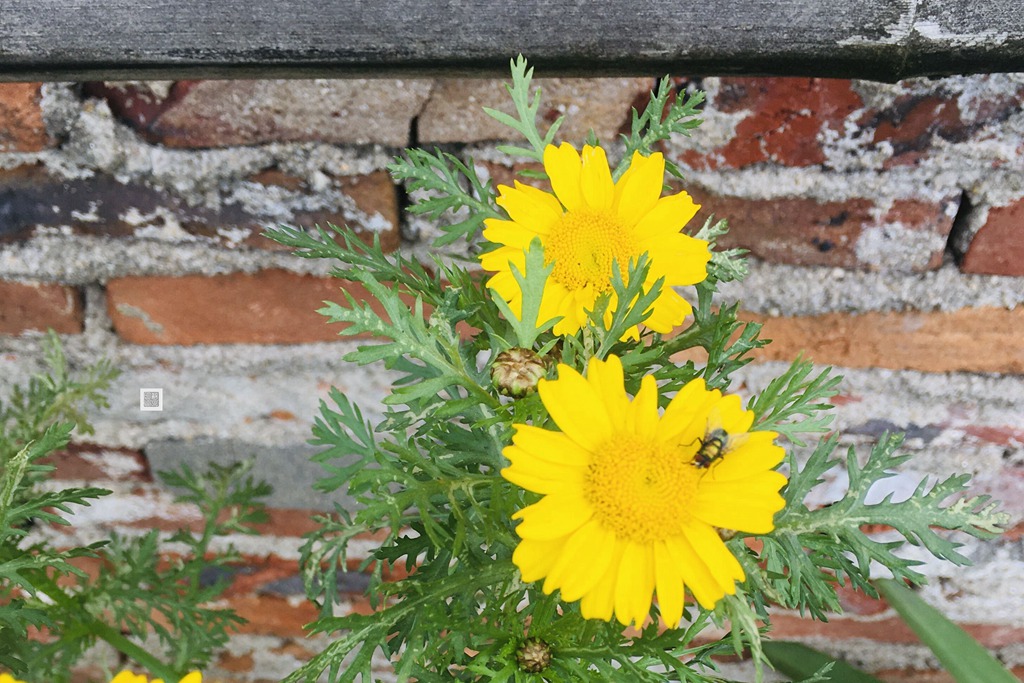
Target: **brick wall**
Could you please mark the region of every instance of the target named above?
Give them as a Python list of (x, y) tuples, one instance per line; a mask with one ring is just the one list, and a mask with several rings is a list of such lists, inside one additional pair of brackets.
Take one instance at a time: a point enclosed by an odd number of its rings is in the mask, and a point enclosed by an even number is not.
[[(116, 492), (80, 515), (73, 533), (87, 541), (114, 529), (129, 533), (194, 521), (151, 474), (175, 463), (256, 457), (258, 474), (274, 482), (273, 515), (264, 537), (233, 539), (251, 560), (237, 575), (228, 600), (250, 621), (211, 673), (225, 681), (277, 680), (318, 645), (303, 639), (301, 626), (312, 618), (295, 566), (301, 534), (310, 529), (308, 484), (318, 475), (305, 442), (317, 401), (335, 384), (374, 415), (391, 378), (383, 369), (345, 367), (339, 360), (348, 348), (314, 312), (322, 300), (340, 296), (325, 264), (295, 258), (258, 234), (266, 224), (347, 223), (391, 248), (425, 256), (433, 226), (403, 215), (404, 193), (382, 169), (404, 145), (436, 145), (471, 155), (497, 182), (508, 182), (513, 162), (496, 151), (494, 138), (503, 134), (479, 107), (505, 105), (505, 92), (498, 81), (325, 80), (52, 84), (0, 84), (0, 394), (41, 366), (37, 329), (57, 329), (76, 364), (107, 355), (125, 371), (111, 393), (111, 409), (95, 415), (96, 433), (61, 457), (62, 480), (95, 482)], [(888, 429), (908, 431), (908, 447), (921, 455), (892, 485), (906, 488), (924, 474), (973, 471), (978, 489), (1003, 499), (1016, 527), (998, 542), (968, 542), (969, 570), (928, 564), (933, 581), (924, 594), (1024, 674), (1024, 232), (1024, 75), (1003, 75), (911, 80), (896, 84), (797, 78), (680, 78), (677, 85), (708, 90), (707, 123), (692, 136), (665, 147), (708, 213), (731, 219), (730, 244), (748, 247), (755, 257), (749, 279), (722, 292), (743, 301), (749, 318), (763, 321), (772, 345), (742, 375), (745, 391), (755, 391), (801, 350), (819, 363), (840, 365), (847, 379), (837, 403), (837, 425), (848, 444), (866, 443)], [(848, 593), (846, 615), (821, 626), (781, 613), (776, 632), (849, 657), (889, 681), (947, 681), (884, 605)], [(611, 141), (654, 82), (635, 78), (545, 81), (545, 117), (567, 114), (564, 136), (578, 143), (592, 127), (602, 141)], [(139, 387), (164, 387), (164, 412), (139, 412)], [(351, 610), (367, 610), (359, 575), (350, 575)]]

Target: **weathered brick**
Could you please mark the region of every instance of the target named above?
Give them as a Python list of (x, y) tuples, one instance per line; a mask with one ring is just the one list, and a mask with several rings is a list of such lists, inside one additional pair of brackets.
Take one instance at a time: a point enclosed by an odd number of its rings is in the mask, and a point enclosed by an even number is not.
[[(184, 345), (238, 343), (287, 344), (337, 340), (339, 326), (330, 324), (316, 312), (326, 300), (343, 302), (342, 281), (332, 278), (322, 278), (276, 270), (267, 270), (252, 274), (237, 273), (219, 276), (143, 277), (130, 276), (109, 281), (107, 288), (108, 310), (118, 335), (130, 343)], [(346, 289), (358, 299), (368, 298), (364, 289), (347, 284)]]
[(28, 152), (39, 151), (52, 145), (53, 141), (47, 132), (40, 105), (41, 97), (41, 83), (1, 83), (0, 88), (0, 152)]
[[(99, 174), (87, 179), (63, 179), (50, 175), (43, 167), (33, 165), (0, 171), (0, 213), (5, 219), (0, 225), (0, 241), (25, 240), (40, 231), (69, 231), (80, 235), (150, 237), (168, 241), (204, 239), (229, 248), (244, 246), (272, 249), (288, 249), (262, 236), (264, 227), (282, 222), (280, 201), (263, 213), (234, 201), (227, 187), (218, 209), (190, 205), (177, 195), (140, 183), (124, 183), (108, 175)], [(287, 219), (294, 225), (348, 225), (369, 243), (376, 234), (387, 251), (398, 247), (400, 240), (397, 192), (388, 175), (382, 171), (360, 176), (343, 176), (329, 179), (332, 189), (343, 197), (335, 205), (314, 209), (296, 208)], [(250, 183), (288, 188), (297, 206), (310, 202), (315, 193), (304, 185), (304, 181), (270, 168), (249, 178)]]
[(969, 130), (962, 120), (955, 97), (939, 93), (931, 94), (909, 94), (896, 98), (892, 105), (880, 110), (866, 112), (859, 122), (861, 126), (874, 129), (873, 141), (875, 145), (885, 142), (891, 146), (891, 157), (885, 164), (886, 168), (915, 163), (937, 138), (952, 142), (962, 142), (969, 136)]
[(83, 331), (83, 307), (80, 293), (74, 288), (58, 284), (28, 283), (0, 281), (0, 334), (18, 334), (30, 330), (44, 331), (49, 328), (61, 334), (75, 334)]
[[(917, 637), (905, 622), (897, 616), (860, 618), (853, 616), (837, 616), (830, 618), (828, 624), (801, 618), (793, 614), (775, 614), (772, 618), (772, 636), (778, 639), (816, 637), (824, 637), (837, 640), (859, 638), (878, 641), (880, 634), (884, 634), (884, 641), (893, 644), (910, 644), (919, 642)], [(1024, 641), (1024, 628), (980, 623), (961, 624), (961, 627), (987, 648), (1003, 647)]]
[(802, 265), (826, 265), (842, 267), (905, 271), (920, 271), (938, 268), (942, 263), (945, 247), (959, 201), (959, 195), (952, 194), (939, 204), (897, 199), (887, 203), (867, 198), (822, 202), (800, 197), (769, 199), (755, 199), (717, 194), (695, 186), (687, 186), (687, 190), (703, 208), (691, 225), (701, 225), (708, 216), (729, 219), (730, 232), (719, 242), (723, 248), (742, 247), (750, 250), (753, 255), (769, 261)]
[(825, 161), (820, 138), (825, 129), (842, 130), (843, 119), (863, 105), (861, 99), (852, 88), (849, 79), (795, 78), (722, 77), (705, 107), (710, 116), (732, 119), (739, 117), (732, 135), (727, 139), (698, 145), (683, 152), (679, 159), (684, 166), (700, 170), (741, 168), (762, 163), (771, 163), (796, 167), (819, 165)]
[(964, 272), (999, 275), (1024, 276), (1024, 197), (1005, 206), (988, 208), (987, 215), (984, 222), (973, 236), (962, 259), (961, 268)]
[(431, 81), (418, 79), (184, 81), (171, 84), (132, 83), (91, 83), (86, 92), (107, 99), (113, 112), (153, 141), (172, 147), (217, 147), (298, 141), (317, 141), (336, 144), (380, 144), (398, 147), (408, 145), (411, 120), (416, 116), (430, 92)]
[(918, 370), (928, 372), (969, 372), (1024, 373), (1024, 309), (976, 308), (946, 312), (866, 313), (854, 315), (836, 313), (802, 317), (770, 317), (744, 314), (743, 319), (764, 322), (762, 337), (773, 340), (771, 344), (757, 352), (757, 357), (766, 360), (790, 360), (802, 352), (817, 363), (854, 367), (869, 367)]
[(152, 483), (152, 476), (144, 455), (138, 451), (122, 448), (114, 448), (90, 444), (79, 444), (75, 443), (46, 457), (43, 462), (56, 468), (51, 477), (58, 480), (137, 482)]
[[(539, 79), (535, 82), (542, 90), (540, 113), (546, 123), (550, 124), (562, 114), (566, 117), (558, 133), (559, 139), (568, 141), (579, 147), (591, 128), (602, 142), (611, 142), (629, 121), (631, 106), (648, 94), (655, 83), (650, 79), (642, 78), (557, 79)], [(514, 115), (514, 108), (502, 80), (458, 79), (438, 80), (418, 120), (418, 134), (421, 143), (472, 142), (518, 138), (516, 133), (484, 113), (481, 107), (488, 107)]]
[(245, 596), (236, 596), (227, 600), (227, 605), (248, 622), (239, 628), (239, 632), (246, 634), (301, 637), (305, 635), (305, 625), (314, 621), (318, 615), (318, 608), (311, 601), (302, 601), (295, 604), (287, 598), (269, 595), (256, 596), (249, 595)]

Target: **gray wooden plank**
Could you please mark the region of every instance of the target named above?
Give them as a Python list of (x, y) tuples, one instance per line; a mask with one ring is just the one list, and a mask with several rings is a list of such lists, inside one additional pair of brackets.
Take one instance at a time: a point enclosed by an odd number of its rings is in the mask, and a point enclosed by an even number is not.
[(348, 77), (391, 74), (499, 76), (507, 73), (508, 58), (523, 52), (545, 75), (594, 74), (754, 74), (846, 76), (893, 80), (911, 76), (1024, 70), (1024, 19), (1019, 0), (604, 0), (288, 0), (0, 0), (0, 80), (105, 80), (157, 78)]

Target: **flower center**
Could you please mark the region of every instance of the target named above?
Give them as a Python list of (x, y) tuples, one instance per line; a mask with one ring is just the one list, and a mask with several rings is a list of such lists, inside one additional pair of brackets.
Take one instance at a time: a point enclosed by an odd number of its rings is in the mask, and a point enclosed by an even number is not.
[(692, 454), (676, 447), (660, 444), (629, 433), (614, 435), (600, 448), (588, 468), (583, 487), (584, 496), (593, 507), (597, 518), (621, 538), (641, 543), (647, 543), (677, 535), (691, 516), (690, 510), (703, 472), (692, 464)]
[(544, 244), (547, 258), (554, 261), (553, 278), (569, 290), (577, 290), (592, 284), (599, 292), (609, 291), (611, 287), (612, 263), (617, 262), (623, 277), (627, 271), (630, 259), (637, 256), (636, 246), (628, 230), (621, 225), (612, 213), (586, 210), (568, 211), (552, 228)]

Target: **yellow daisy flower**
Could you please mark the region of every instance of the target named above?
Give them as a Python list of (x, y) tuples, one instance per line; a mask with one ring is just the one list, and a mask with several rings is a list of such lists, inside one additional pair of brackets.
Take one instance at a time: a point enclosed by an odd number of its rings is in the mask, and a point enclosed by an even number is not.
[(544, 497), (514, 514), (521, 540), (512, 557), (527, 583), (544, 579), (545, 594), (559, 589), (565, 601), (579, 600), (583, 617), (610, 620), (613, 614), (624, 625), (645, 623), (656, 590), (662, 618), (667, 627), (676, 627), (682, 616), (685, 585), (699, 604), (709, 609), (745, 577), (742, 568), (717, 533), (716, 527), (760, 535), (772, 531), (774, 514), (785, 505), (779, 492), (787, 478), (774, 469), (785, 456), (772, 431), (750, 431), (754, 415), (741, 407), (740, 397), (707, 390), (702, 378), (687, 383), (659, 416), (658, 389), (653, 376), (644, 376), (638, 395), (630, 401), (625, 391), (621, 360), (611, 355), (606, 362), (591, 359), (586, 377), (561, 363), (556, 380), (541, 380), (537, 391), (560, 432), (517, 423), (513, 443), (503, 450), (511, 465), (501, 471), (506, 479)]
[[(612, 266), (615, 261), (625, 277), (629, 263), (647, 252), (651, 260), (647, 285), (664, 276), (664, 287), (644, 325), (657, 332), (667, 333), (682, 322), (693, 309), (672, 287), (696, 284), (707, 277), (708, 243), (679, 232), (700, 208), (685, 191), (661, 198), (666, 161), (660, 152), (647, 157), (634, 153), (629, 169), (614, 183), (603, 148), (585, 145), (581, 154), (566, 142), (559, 147), (547, 146), (543, 160), (554, 194), (517, 182), (514, 188), (500, 185), (497, 203), (508, 213), (510, 220), (486, 219), (484, 237), (499, 247), (479, 257), (484, 269), (495, 273), (487, 282), (520, 315), (522, 295), (510, 266), (525, 271), (525, 251), (536, 236), (540, 238), (547, 263), (554, 262), (554, 269), (546, 284), (539, 317), (540, 322), (562, 315), (553, 332), (569, 336), (582, 328), (599, 295), (611, 291)], [(608, 310), (614, 310), (617, 302), (613, 300)]]
[[(112, 679), (110, 683), (164, 683), (162, 679), (155, 679), (151, 681), (145, 676), (140, 674), (136, 674), (130, 671), (125, 670), (120, 672)], [(194, 671), (181, 678), (179, 683), (202, 683), (202, 676), (200, 672)]]
[(0, 673), (0, 683), (26, 683), (15, 678), (7, 673)]

